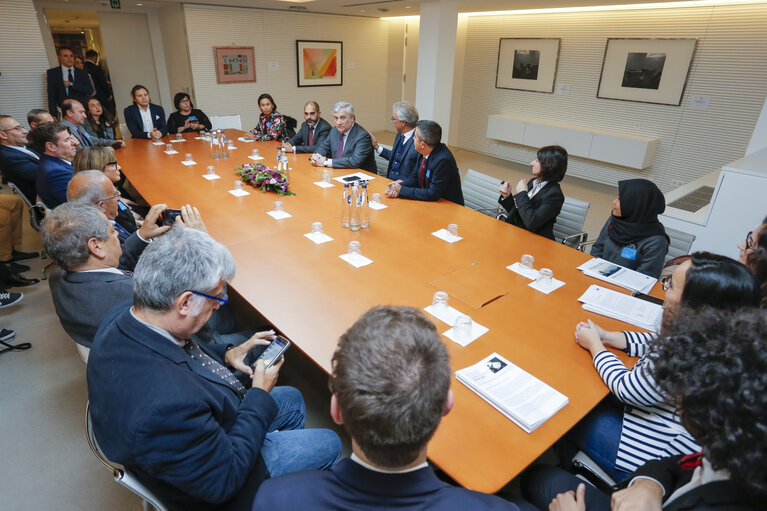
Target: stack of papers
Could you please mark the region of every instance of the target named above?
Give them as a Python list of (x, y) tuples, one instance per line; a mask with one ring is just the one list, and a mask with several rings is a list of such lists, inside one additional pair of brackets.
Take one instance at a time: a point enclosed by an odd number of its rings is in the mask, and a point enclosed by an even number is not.
[(663, 313), (663, 307), (631, 296), (592, 284), (578, 300), (583, 303), (582, 309), (623, 321), (654, 332), (659, 332)]
[(551, 417), (568, 403), (567, 397), (510, 362), (498, 354), (495, 352), (475, 365), (457, 371), (455, 377), (528, 433), (533, 431)]
[(584, 274), (619, 286), (624, 288), (643, 293), (648, 293), (657, 282), (657, 279), (599, 258), (594, 258), (578, 267)]

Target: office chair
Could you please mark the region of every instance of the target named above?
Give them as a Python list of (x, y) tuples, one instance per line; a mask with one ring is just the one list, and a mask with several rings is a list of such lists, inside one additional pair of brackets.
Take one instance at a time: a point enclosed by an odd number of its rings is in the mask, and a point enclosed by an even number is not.
[[(379, 155), (374, 151), (375, 161), (376, 161), (377, 171), (378, 175), (382, 176), (386, 176), (387, 174), (389, 161)], [(392, 147), (384, 144), (379, 144), (379, 146), (387, 149), (391, 150)]]
[[(40, 232), (42, 221), (50, 210), (41, 200), (34, 204), (33, 204), (29, 198), (25, 196), (23, 192), (13, 183), (9, 181), (9, 186), (15, 194), (17, 194), (28, 207), (30, 218), (30, 223), (32, 227), (36, 232)], [(42, 270), (42, 280), (47, 280), (47, 270), (56, 263), (51, 260)], [(46, 259), (47, 255), (44, 249), (41, 252), (41, 259)]]
[(241, 130), (242, 128), (240, 115), (238, 114), (236, 115), (212, 116), (210, 118), (213, 130), (226, 129), (236, 129)]
[(689, 254), (693, 243), (697, 239), (695, 235), (669, 228), (665, 228), (666, 233), (670, 239), (669, 249), (664, 261), (664, 264), (670, 260), (680, 256)]
[(505, 219), (505, 212), (498, 202), (500, 180), (469, 168), (462, 182), (462, 188), (465, 206), (481, 213), (501, 219), (501, 215)]
[(587, 233), (583, 232), (583, 225), (591, 203), (568, 197), (565, 197), (565, 201), (553, 227), (554, 236), (556, 241), (579, 250), (583, 252), (587, 239)]

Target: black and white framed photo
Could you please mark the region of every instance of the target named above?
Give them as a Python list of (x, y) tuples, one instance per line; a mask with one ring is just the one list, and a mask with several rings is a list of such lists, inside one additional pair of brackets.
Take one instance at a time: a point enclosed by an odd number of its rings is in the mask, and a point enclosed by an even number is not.
[(500, 38), (497, 68), (496, 88), (532, 91), (549, 93), (553, 93), (559, 53), (560, 39), (542, 39)]
[(680, 105), (698, 39), (624, 39), (612, 38), (607, 41), (597, 97), (601, 98), (672, 105)]

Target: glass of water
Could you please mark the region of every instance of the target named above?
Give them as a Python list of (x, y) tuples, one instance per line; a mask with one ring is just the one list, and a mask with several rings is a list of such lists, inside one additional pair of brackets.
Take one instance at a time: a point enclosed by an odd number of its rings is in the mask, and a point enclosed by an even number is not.
[(533, 269), (534, 267), (534, 258), (532, 255), (526, 254), (521, 257), (520, 266), (523, 268), (529, 269)]
[(455, 236), (453, 237), (458, 237), (458, 225), (456, 224), (448, 224), (447, 229), (450, 235)]
[(454, 332), (457, 338), (463, 341), (469, 340), (471, 336), (472, 326), (473, 322), (470, 316), (461, 314), (456, 318), (454, 326)]
[(274, 203), (273, 210), (276, 212), (282, 212), (283, 210), (283, 202), (281, 201), (275, 201)]
[(192, 153), (186, 153), (185, 157), (186, 161), (190, 162), (193, 161), (193, 157)]
[(545, 286), (551, 286), (553, 283), (553, 271), (547, 268), (543, 268), (539, 270), (539, 276), (537, 280), (540, 283)]
[(433, 297), (432, 306), (435, 310), (445, 312), (448, 308), (448, 304), (449, 298), (448, 293), (443, 291), (439, 291), (434, 293)]
[(361, 255), (360, 242), (355, 240), (348, 243), (347, 254), (352, 255)]
[(314, 222), (312, 223), (311, 232), (314, 234), (322, 234), (323, 232), (323, 226), (322, 222)]
[(170, 152), (174, 150), (172, 144), (168, 143), (167, 145), (166, 143), (166, 151)]

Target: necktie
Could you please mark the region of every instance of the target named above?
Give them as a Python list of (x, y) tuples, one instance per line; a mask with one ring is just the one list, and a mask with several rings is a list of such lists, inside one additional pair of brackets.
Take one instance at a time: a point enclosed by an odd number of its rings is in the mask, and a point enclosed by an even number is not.
[(424, 177), (426, 161), (426, 158), (422, 158), (421, 163), (419, 169), (419, 184), (421, 188), (424, 188)]
[(311, 146), (313, 145), (313, 135), (314, 127), (310, 127), (309, 130), (308, 145)]
[(81, 140), (83, 141), (83, 145), (87, 147), (93, 146), (92, 145), (92, 144), (87, 136), (83, 133), (79, 127), (76, 128)]
[(192, 360), (204, 368), (217, 376), (233, 389), (238, 394), (241, 399), (247, 391), (240, 381), (235, 378), (233, 374), (217, 361), (208, 355), (193, 341), (189, 340), (184, 347), (184, 351), (189, 355)]
[(74, 81), (73, 70), (71, 67), (68, 71), (68, 81), (70, 85), (71, 86), (67, 88), (67, 95), (69, 95), (69, 90), (73, 84)]
[(338, 158), (342, 157), (343, 153), (344, 145), (344, 138), (345, 134), (341, 134), (339, 141), (336, 158)]
[(121, 244), (125, 242), (131, 234), (123, 227), (119, 224), (118, 223), (114, 223), (113, 225), (115, 230), (118, 232), (118, 237), (121, 243)]

